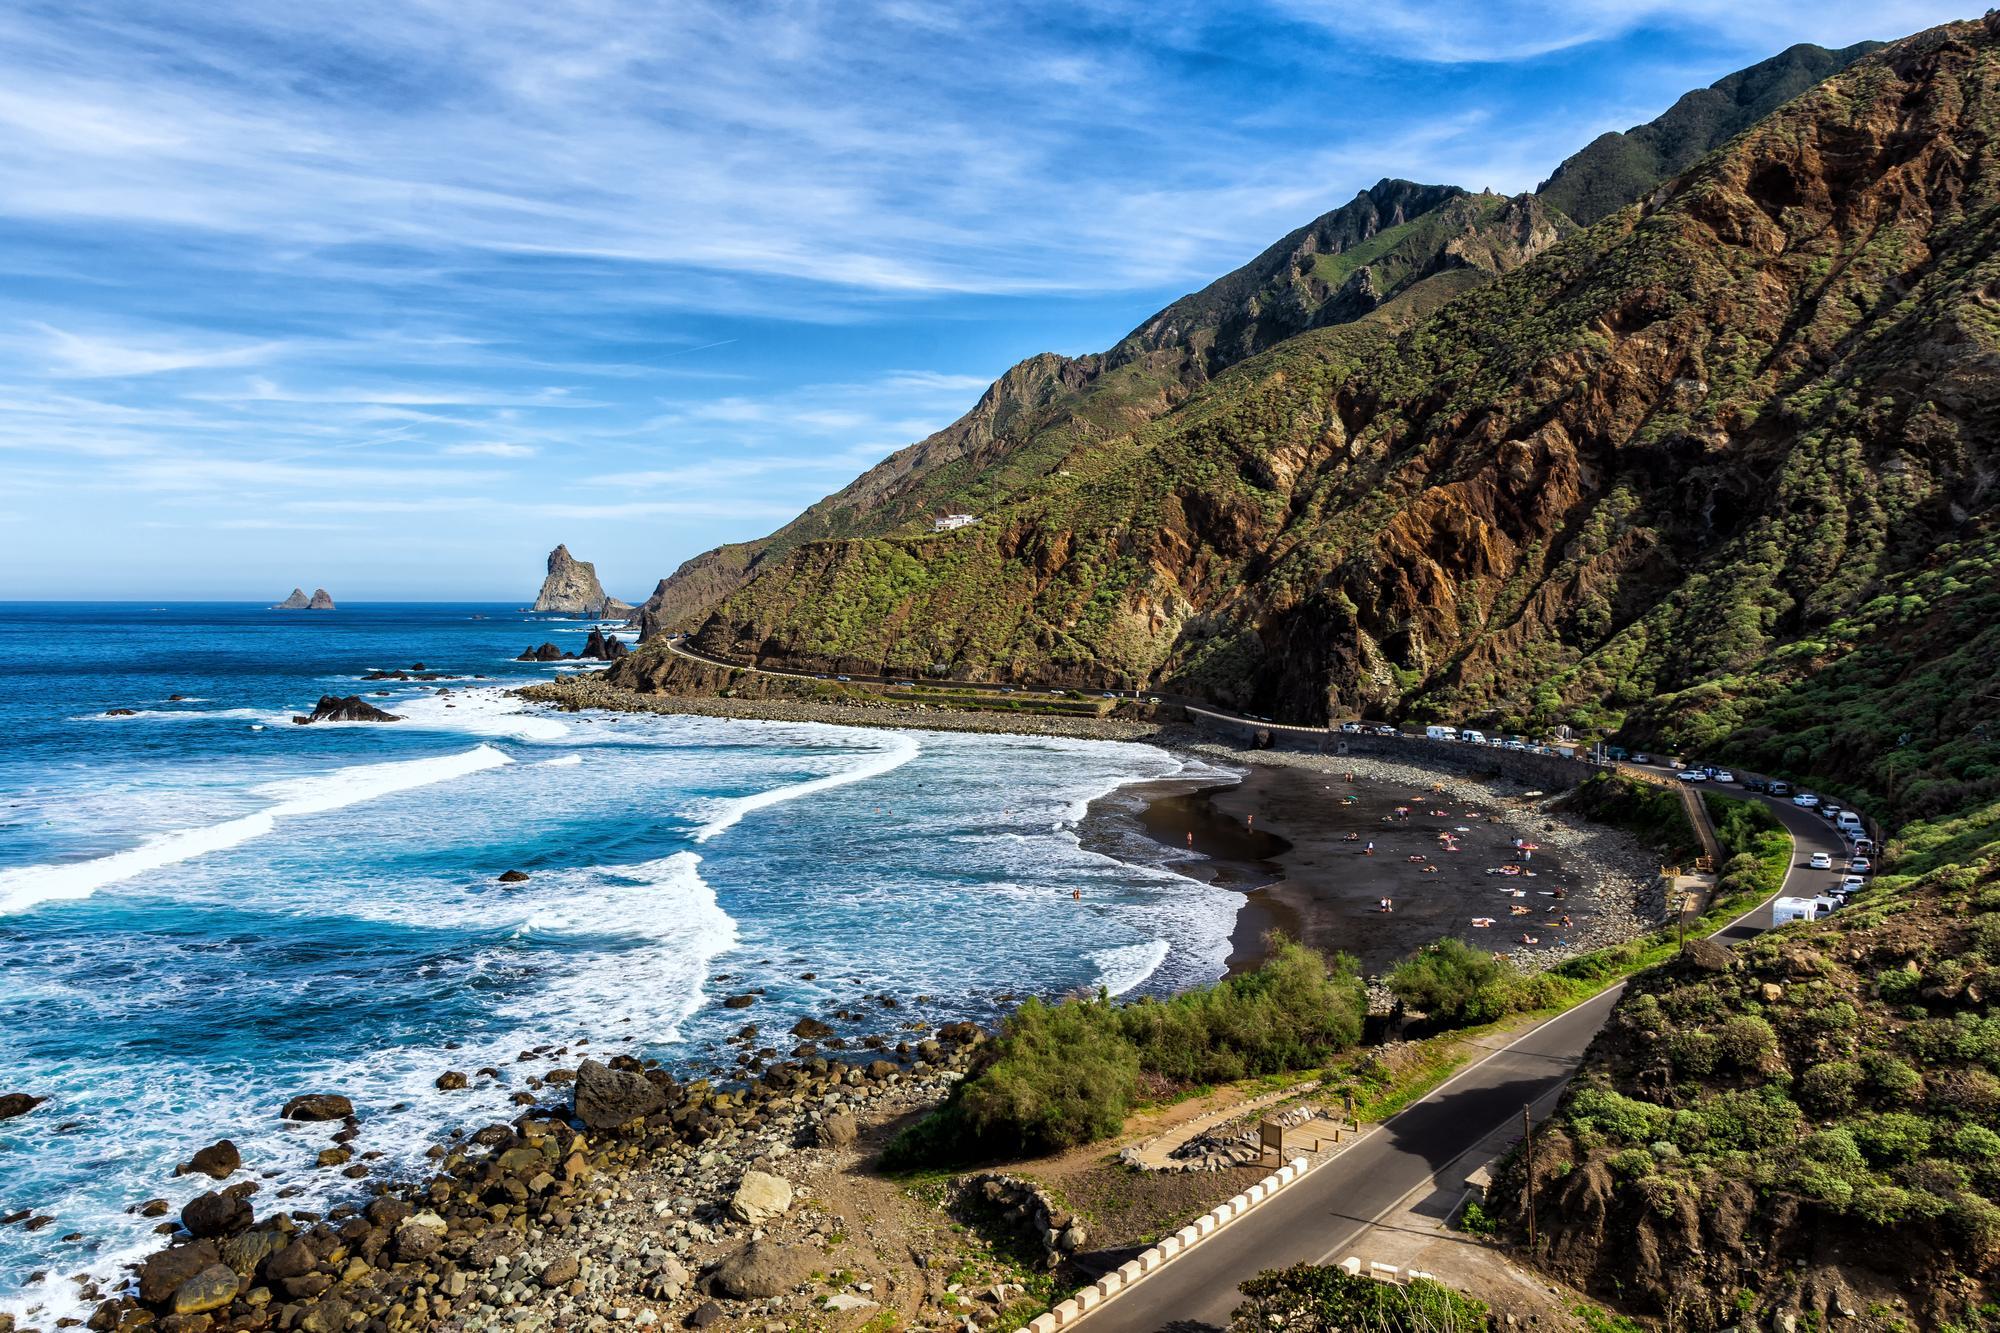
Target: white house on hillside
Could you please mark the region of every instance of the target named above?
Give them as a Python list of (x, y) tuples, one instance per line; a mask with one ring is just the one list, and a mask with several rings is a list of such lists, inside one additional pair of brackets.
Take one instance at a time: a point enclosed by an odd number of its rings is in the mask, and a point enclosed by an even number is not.
[(933, 531), (941, 533), (962, 528), (978, 522), (976, 516), (963, 513), (954, 513), (933, 519)]

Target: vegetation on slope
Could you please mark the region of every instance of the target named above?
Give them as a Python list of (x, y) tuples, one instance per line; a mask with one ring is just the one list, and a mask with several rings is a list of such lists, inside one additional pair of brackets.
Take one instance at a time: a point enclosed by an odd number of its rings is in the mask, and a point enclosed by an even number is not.
[[(1565, 1277), (1696, 1326), (1717, 1327), (1753, 1310), (1787, 1310), (1828, 1317), (1844, 1311), (1908, 1312), (1917, 1322), (1940, 1323), (1993, 1296), (2000, 1258), (2000, 1016), (1991, 999), (2000, 977), (2000, 877), (1990, 867), (1944, 866), (1899, 887), (1881, 885), (1832, 920), (1770, 933), (1737, 951), (1701, 951), (1635, 979), (1534, 1156), (1545, 1246), (1538, 1259)], [(1514, 1165), (1514, 1207), (1522, 1205), (1525, 1160)], [(1614, 1248), (1602, 1240), (1613, 1233), (1632, 1240)]]

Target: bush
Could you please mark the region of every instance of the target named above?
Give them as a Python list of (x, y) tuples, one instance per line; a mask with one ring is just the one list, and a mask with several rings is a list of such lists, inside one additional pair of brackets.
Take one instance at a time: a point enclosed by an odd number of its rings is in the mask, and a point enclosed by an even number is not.
[(1446, 937), (1424, 948), (1392, 970), (1387, 979), (1388, 988), (1405, 1005), (1449, 1024), (1489, 1021), (1506, 1013), (1501, 993), (1511, 969), (1486, 952), (1476, 950), (1455, 937)]
[(1853, 1139), (1870, 1161), (1882, 1165), (1911, 1160), (1924, 1154), (1931, 1145), (1931, 1126), (1920, 1117), (1904, 1112), (1891, 1112), (1867, 1117), (1855, 1123), (1851, 1130)]
[(1809, 1067), (1799, 1081), (1799, 1094), (1804, 1104), (1818, 1114), (1827, 1116), (1838, 1115), (1853, 1108), (1856, 1092), (1865, 1075), (1861, 1065), (1844, 1061), (1829, 1061)]
[(1354, 1333), (1476, 1333), (1486, 1326), (1487, 1306), (1430, 1280), (1418, 1279), (1402, 1286), (1349, 1275), (1340, 1269), (1300, 1263), (1284, 1270), (1266, 1270), (1240, 1286), (1246, 1301), (1234, 1312), (1230, 1333)]
[(957, 1085), (942, 1108), (896, 1136), (884, 1158), (887, 1165), (903, 1166), (1042, 1154), (1113, 1136), (1121, 1129), (1138, 1091), (1142, 1071), (1185, 1083), (1209, 1082), (1316, 1067), (1359, 1040), (1367, 1000), (1350, 960), (1341, 957), (1331, 968), (1319, 954), (1295, 942), (1280, 941), (1264, 965), (1252, 972), (1169, 998), (1119, 1006), (1102, 997), (1050, 1005), (1031, 999), (1007, 1018), (985, 1062)]

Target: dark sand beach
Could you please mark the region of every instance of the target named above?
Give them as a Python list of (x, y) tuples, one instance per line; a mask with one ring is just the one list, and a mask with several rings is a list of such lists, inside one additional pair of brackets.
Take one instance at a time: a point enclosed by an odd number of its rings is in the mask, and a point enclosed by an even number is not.
[(1366, 974), (1380, 974), (1420, 946), (1450, 934), (1532, 969), (1631, 936), (1647, 925), (1650, 866), (1645, 851), (1617, 833), (1546, 811), (1540, 793), (1389, 764), (1300, 755), (1246, 754), (1201, 746), (1204, 757), (1231, 760), (1244, 770), (1240, 782), (1173, 780), (1126, 789), (1128, 818), (1165, 852), (1171, 869), (1245, 894), (1228, 965), (1232, 974), (1253, 967), (1265, 955), (1264, 937), (1275, 929), (1324, 951), (1353, 954)]

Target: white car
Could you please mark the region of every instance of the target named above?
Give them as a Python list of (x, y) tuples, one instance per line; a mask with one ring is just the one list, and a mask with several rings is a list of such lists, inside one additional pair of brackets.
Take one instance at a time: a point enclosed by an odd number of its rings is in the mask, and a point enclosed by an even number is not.
[(1679, 780), (1686, 782), (1700, 782), (1707, 781), (1707, 775), (1699, 770), (1690, 769), (1681, 771), (1678, 775)]
[(1820, 870), (1830, 870), (1832, 866), (1832, 860), (1830, 854), (1824, 851), (1812, 853), (1809, 864), (1811, 869)]
[(1653, 762), (1651, 756), (1642, 752), (1631, 755), (1631, 762), (1638, 764), (1649, 764)]
[(1816, 807), (1819, 803), (1819, 798), (1814, 794), (1807, 792), (1801, 792), (1792, 797), (1792, 803), (1796, 806), (1809, 809)]
[(1863, 891), (1867, 886), (1867, 881), (1860, 875), (1850, 874), (1843, 877), (1840, 884), (1840, 891), (1844, 893), (1853, 893)]
[(1714, 781), (1725, 783), (1732, 783), (1736, 780), (1732, 772), (1727, 770), (1716, 770), (1712, 772), (1711, 776)]
[(1855, 857), (1849, 861), (1848, 870), (1854, 874), (1865, 875), (1872, 872), (1872, 863), (1867, 857)]

